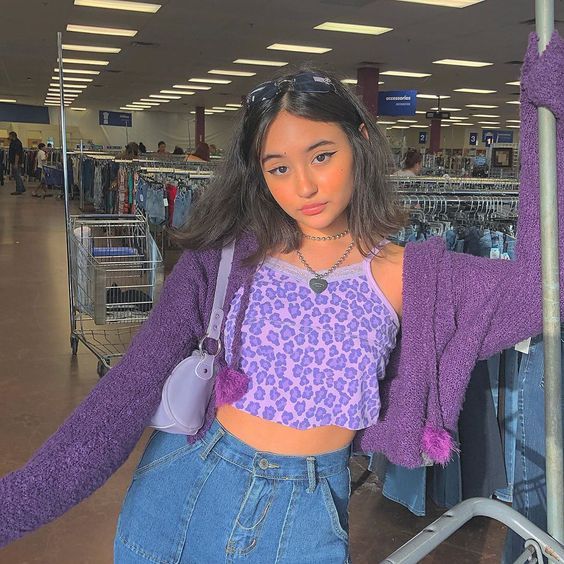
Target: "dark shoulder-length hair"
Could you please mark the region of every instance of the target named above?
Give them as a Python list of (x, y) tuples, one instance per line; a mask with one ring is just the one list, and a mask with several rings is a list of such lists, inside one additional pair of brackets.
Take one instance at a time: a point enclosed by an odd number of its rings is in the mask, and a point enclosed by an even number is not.
[[(175, 234), (175, 239), (181, 247), (194, 250), (218, 248), (250, 231), (257, 238), (258, 250), (249, 260), (253, 263), (259, 263), (272, 251), (290, 252), (299, 248), (302, 237), (295, 221), (280, 208), (268, 189), (260, 164), (260, 151), (268, 128), (278, 113), (284, 110), (294, 115), (316, 121), (338, 124), (346, 134), (352, 147), (354, 164), (354, 187), (348, 210), (348, 224), (353, 239), (362, 253), (366, 255), (388, 236), (398, 231), (403, 224), (403, 216), (387, 178), (391, 161), (388, 143), (372, 116), (356, 96), (332, 74), (310, 68), (301, 68), (298, 72), (278, 78), (280, 89), (271, 99), (245, 104), (235, 128), (231, 143), (217, 172), (196, 203), (184, 228)], [(328, 78), (332, 85), (331, 91), (323, 93), (300, 92), (293, 89), (291, 82), (294, 76), (304, 71)]]

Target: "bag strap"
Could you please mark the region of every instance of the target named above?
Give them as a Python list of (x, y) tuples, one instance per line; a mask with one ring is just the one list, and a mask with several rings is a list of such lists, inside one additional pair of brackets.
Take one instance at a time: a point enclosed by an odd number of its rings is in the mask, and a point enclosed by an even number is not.
[(205, 336), (202, 341), (207, 338), (218, 341), (218, 353), (220, 345), (220, 334), (222, 326), (224, 314), (224, 304), (233, 261), (235, 246), (234, 241), (222, 248), (216, 284), (213, 306), (208, 327)]

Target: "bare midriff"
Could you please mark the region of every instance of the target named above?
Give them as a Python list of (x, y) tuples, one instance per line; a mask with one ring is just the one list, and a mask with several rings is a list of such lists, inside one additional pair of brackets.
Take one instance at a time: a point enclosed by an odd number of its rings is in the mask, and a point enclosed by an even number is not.
[(304, 430), (299, 430), (249, 414), (230, 405), (223, 405), (217, 409), (217, 418), (220, 424), (231, 434), (258, 451), (284, 455), (305, 456), (312, 456), (335, 451), (348, 446), (354, 438), (356, 431), (331, 425)]

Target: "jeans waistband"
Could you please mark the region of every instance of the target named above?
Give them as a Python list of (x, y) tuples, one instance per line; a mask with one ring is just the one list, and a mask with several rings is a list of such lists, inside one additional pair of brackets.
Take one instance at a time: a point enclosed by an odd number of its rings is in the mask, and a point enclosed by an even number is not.
[(351, 446), (332, 452), (314, 456), (290, 456), (258, 451), (231, 434), (216, 420), (202, 439), (205, 446), (199, 453), (204, 460), (212, 451), (223, 459), (247, 470), (257, 477), (282, 480), (299, 480), (308, 481), (311, 487), (317, 479), (326, 478), (343, 472), (348, 466), (348, 462), (351, 452)]

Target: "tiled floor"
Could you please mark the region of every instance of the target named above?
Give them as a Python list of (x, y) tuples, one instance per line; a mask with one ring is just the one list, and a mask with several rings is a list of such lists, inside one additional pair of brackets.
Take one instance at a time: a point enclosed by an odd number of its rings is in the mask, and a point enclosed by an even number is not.
[[(82, 346), (75, 358), (70, 355), (64, 220), (63, 203), (53, 198), (42, 200), (30, 197), (30, 189), (24, 196), (9, 196), (14, 187), (11, 182), (0, 188), (0, 376), (0, 476), (23, 465), (33, 453), (57, 428), (97, 381), (95, 357)], [(127, 462), (99, 491), (56, 521), (0, 550), (0, 564), (108, 564), (112, 562), (112, 545), (115, 525), (121, 502), (146, 437), (144, 437)], [(385, 499), (372, 478), (353, 493), (351, 508), (351, 547), (354, 564), (373, 564), (382, 560), (440, 514), (438, 509), (427, 518), (416, 518), (402, 507)], [(477, 520), (468, 525), (423, 562), (468, 564), (498, 562), (504, 535), (503, 526), (484, 520)], [(363, 459), (354, 459), (351, 464), (355, 481), (364, 472)]]

